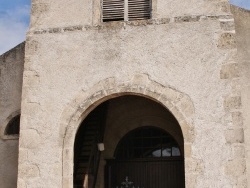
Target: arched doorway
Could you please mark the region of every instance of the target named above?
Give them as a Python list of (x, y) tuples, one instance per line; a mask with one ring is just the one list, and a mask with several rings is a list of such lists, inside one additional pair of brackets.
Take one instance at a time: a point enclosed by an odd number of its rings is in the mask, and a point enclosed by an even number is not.
[[(121, 182), (128, 176), (129, 180), (133, 181), (135, 186), (153, 188), (151, 187), (164, 188), (167, 186), (181, 188), (185, 186), (184, 173), (184, 143), (181, 129), (177, 121), (174, 117), (168, 110), (158, 103), (145, 97), (128, 95), (111, 99), (96, 107), (84, 120), (81, 124), (76, 135), (74, 149), (74, 187), (103, 188), (112, 188), (121, 185)], [(128, 166), (128, 162), (136, 167), (137, 175), (144, 171), (148, 176), (143, 175), (134, 177), (125, 170), (118, 176), (113, 170), (117, 170), (122, 172), (122, 165)], [(126, 151), (129, 155), (122, 153), (124, 147), (128, 144), (128, 140), (139, 139), (143, 139), (139, 142), (143, 143), (147, 141), (149, 145), (143, 145), (136, 142), (133, 142), (131, 147)], [(101, 153), (97, 146), (98, 143), (103, 143), (106, 148)], [(157, 173), (161, 173), (161, 179), (160, 176), (153, 176)], [(137, 147), (139, 150), (135, 152), (134, 147)], [(171, 149), (171, 155), (169, 156), (169, 149)], [(148, 182), (143, 181), (143, 176)], [(157, 154), (160, 148), (160, 156)], [(149, 133), (153, 134), (147, 138)], [(141, 133), (141, 137), (137, 136)], [(146, 172), (145, 168), (149, 169)]]

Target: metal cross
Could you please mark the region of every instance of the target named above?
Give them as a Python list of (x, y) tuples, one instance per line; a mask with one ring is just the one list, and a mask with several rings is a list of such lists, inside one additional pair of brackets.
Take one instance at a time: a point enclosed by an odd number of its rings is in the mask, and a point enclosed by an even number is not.
[(125, 188), (129, 188), (130, 187), (128, 186), (133, 184), (133, 182), (129, 181), (127, 176), (126, 175), (125, 182), (120, 183), (123, 185), (125, 185)]

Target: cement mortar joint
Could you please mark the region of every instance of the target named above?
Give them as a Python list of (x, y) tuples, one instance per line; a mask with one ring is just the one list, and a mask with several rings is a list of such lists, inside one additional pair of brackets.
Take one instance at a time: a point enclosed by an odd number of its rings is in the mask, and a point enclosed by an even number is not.
[(173, 23), (183, 23), (196, 22), (210, 20), (216, 20), (227, 19), (231, 19), (234, 17), (230, 14), (226, 14), (224, 15), (189, 15), (181, 16), (170, 18), (163, 18), (144, 20), (131, 21), (123, 22), (125, 21), (113, 22), (108, 22), (102, 23), (99, 25), (93, 25), (95, 26), (89, 25), (84, 25), (86, 26), (80, 25), (70, 26), (66, 27), (54, 28), (50, 28), (35, 30), (30, 30), (29, 34), (30, 33), (37, 34), (52, 34), (68, 32), (79, 31), (93, 30), (114, 29), (126, 29), (126, 27), (140, 26), (155, 25), (159, 25)]
[[(166, 100), (172, 103), (167, 103), (160, 97), (162, 93), (157, 93), (157, 91), (162, 92), (166, 89), (169, 90), (173, 90), (177, 96), (181, 96), (182, 99), (186, 94), (178, 92), (167, 86), (162, 85), (152, 80), (145, 74), (133, 76), (130, 80), (126, 81), (122, 81), (117, 82), (115, 78), (108, 78), (103, 80), (95, 85), (91, 88), (84, 92), (81, 92), (69, 105), (69, 111), (66, 107), (62, 117), (61, 126), (68, 126), (60, 128), (65, 131), (63, 141), (63, 152), (62, 150), (63, 158), (63, 179), (68, 183), (63, 184), (63, 188), (72, 188), (73, 184), (73, 180), (72, 176), (73, 172), (73, 165), (68, 165), (69, 163), (72, 164), (74, 143), (75, 135), (79, 126), (81, 121), (98, 105), (106, 100), (119, 96), (126, 95), (126, 94), (133, 95), (137, 95), (147, 97), (155, 101), (160, 103), (168, 109), (175, 117), (179, 123), (182, 130), (185, 142), (183, 147), (190, 147), (194, 139), (194, 130), (188, 121), (187, 122), (185, 116), (179, 107), (174, 105), (171, 101), (177, 98), (172, 99), (171, 97)], [(136, 92), (132, 92), (130, 88), (138, 88), (138, 86), (146, 89), (142, 93), (140, 89)], [(191, 105), (193, 109), (192, 103), (189, 97), (185, 97), (187, 98), (181, 102), (187, 102), (187, 105)], [(188, 154), (187, 159), (190, 159), (191, 155), (191, 149), (184, 154)], [(200, 161), (196, 163), (197, 169), (203, 169), (197, 166), (202, 166)], [(192, 119), (192, 114), (185, 115)], [(186, 171), (187, 175), (191, 173), (190, 171)], [(80, 101), (83, 101), (80, 106), (78, 105)], [(110, 95), (110, 91), (115, 91)], [(169, 110), (169, 104), (172, 105)], [(74, 106), (77, 107), (74, 111)], [(136, 82), (135, 86), (133, 82)], [(167, 92), (165, 95), (167, 98)], [(186, 143), (189, 146), (185, 146)], [(146, 95), (148, 94), (152, 96)]]

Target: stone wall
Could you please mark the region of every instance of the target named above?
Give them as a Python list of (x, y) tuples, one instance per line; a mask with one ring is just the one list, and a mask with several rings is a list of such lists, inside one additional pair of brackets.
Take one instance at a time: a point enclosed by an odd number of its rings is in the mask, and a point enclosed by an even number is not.
[[(239, 120), (241, 121), (238, 121), (243, 129), (244, 127), (245, 143), (245, 155), (247, 163), (247, 172), (248, 186), (246, 187), (250, 187), (250, 132), (250, 116), (249, 114), (250, 110), (249, 106), (250, 106), (250, 55), (250, 10), (246, 10), (233, 6), (231, 8), (235, 18), (236, 28), (236, 34), (239, 63), (240, 63), (238, 69), (237, 74), (238, 74), (242, 77), (242, 81), (240, 85), (237, 86), (241, 88), (242, 100), (242, 115), (241, 115), (244, 120), (245, 121)], [(239, 73), (240, 70), (240, 75)]]
[[(73, 153), (74, 137), (81, 122), (95, 106), (106, 100), (122, 95), (129, 94), (141, 95), (160, 103), (174, 115), (180, 125), (184, 136), (186, 188), (203, 187), (246, 187), (246, 167), (244, 149), (245, 140), (242, 122), (243, 102), (239, 86), (241, 77), (238, 71), (240, 66), (237, 62), (237, 56), (233, 16), (227, 11), (228, 3), (224, 1), (189, 1), (187, 7), (176, 6), (176, 1), (167, 2), (163, 1), (153, 1), (153, 19), (149, 20), (125, 22), (101, 23), (98, 2), (94, 1), (91, 6), (87, 0), (84, 5), (78, 0), (73, 0), (65, 2), (50, 2), (43, 0), (33, 1), (32, 12), (32, 24), (26, 40), (26, 57), (23, 81), (21, 132), (20, 138), (18, 188), (37, 188), (58, 187), (73, 188)], [(170, 7), (168, 11), (164, 11), (166, 7)]]
[[(195, 110), (195, 114), (192, 119), (188, 120), (194, 128), (195, 139), (189, 147), (190, 158), (185, 158), (187, 183), (187, 187), (226, 187), (243, 186), (245, 181), (244, 170), (244, 159), (242, 162), (242, 153), (234, 151), (238, 142), (240, 150), (243, 139), (241, 133), (242, 129), (232, 130), (229, 123), (233, 109), (237, 109), (240, 104), (240, 96), (233, 93), (231, 80), (227, 80), (223, 72), (229, 64), (234, 64), (236, 52), (232, 16), (223, 16), (205, 16), (165, 18), (152, 21), (137, 21), (125, 23), (108, 23), (92, 27), (71, 27), (38, 30), (30, 32), (27, 39), (27, 58), (24, 76), (22, 107), (22, 126), (20, 142), (19, 177), (19, 187), (72, 187), (72, 160), (66, 156), (72, 156), (73, 145), (69, 145), (64, 154), (68, 160), (62, 166), (62, 156), (63, 141), (66, 129), (74, 127), (70, 122), (81, 121), (83, 116), (76, 110), (85, 108), (86, 104), (91, 104), (92, 89), (96, 90), (96, 96), (108, 93), (104, 88), (110, 86), (104, 83), (98, 93), (95, 85), (102, 80), (114, 78), (118, 84), (124, 85), (124, 92), (134, 92), (127, 84), (137, 74), (143, 74), (151, 80), (166, 88), (171, 88), (189, 97), (193, 104)], [(237, 174), (232, 176), (228, 172), (233, 164)], [(78, 105), (70, 107), (71, 101), (79, 101)], [(158, 89), (146, 84), (150, 92)], [(81, 101), (75, 100), (79, 95), (86, 99)], [(65, 135), (74, 139), (74, 132)], [(184, 108), (188, 106), (184, 101), (180, 106)], [(234, 153), (241, 155), (234, 161)], [(79, 117), (74, 119), (74, 112), (79, 113)], [(234, 130), (239, 134), (234, 141)], [(65, 177), (62, 184), (62, 172)], [(139, 85), (143, 85), (139, 80)], [(159, 98), (155, 96), (155, 101)], [(150, 95), (149, 91), (146, 95)]]
[(24, 42), (16, 47), (0, 56), (0, 183), (1, 187), (8, 188), (17, 188), (17, 177), (18, 155), (18, 136), (8, 136), (4, 135), (4, 133), (6, 126), (11, 119), (11, 118), (20, 113), (21, 105), (21, 95), (22, 81), (24, 62)]

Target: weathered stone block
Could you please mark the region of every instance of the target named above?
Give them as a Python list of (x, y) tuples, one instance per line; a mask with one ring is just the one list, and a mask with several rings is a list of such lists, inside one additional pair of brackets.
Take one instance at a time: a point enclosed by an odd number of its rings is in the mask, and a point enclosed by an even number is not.
[(225, 133), (225, 138), (227, 143), (243, 143), (244, 141), (244, 133), (243, 129), (232, 129), (230, 130), (226, 130)]
[(70, 161), (73, 161), (73, 155), (74, 157), (73, 150), (71, 149), (66, 149), (66, 147), (63, 151), (63, 154), (64, 158)]
[(105, 91), (106, 90), (113, 89), (115, 87), (116, 81), (114, 77), (109, 77), (111, 78), (108, 78), (102, 81), (101, 83)]
[(38, 3), (33, 3), (32, 6), (31, 12), (32, 10), (31, 14), (34, 15), (38, 15), (42, 13), (44, 13), (49, 10), (49, 4), (43, 3), (42, 3), (36, 2)]
[(185, 144), (184, 147), (185, 154), (185, 158), (188, 158), (192, 156), (192, 144)]
[(29, 178), (33, 178), (41, 176), (40, 175), (40, 171), (37, 165), (31, 164), (20, 164), (19, 167), (19, 178), (25, 179)]
[(160, 99), (159, 97), (159, 102), (160, 100), (162, 104), (167, 107), (168, 110), (170, 110), (175, 106), (171, 103), (171, 99), (167, 98), (169, 97), (164, 94), (161, 94)]
[(79, 105), (81, 106), (79, 106), (82, 110), (83, 111), (87, 109), (92, 103), (92, 101), (88, 99), (86, 100)]
[(26, 48), (29, 48), (29, 53), (32, 54), (38, 51), (40, 45), (38, 41), (34, 40), (26, 40)]
[(204, 166), (201, 160), (193, 159), (186, 159), (185, 161), (185, 165), (186, 171), (187, 171), (191, 172), (195, 174), (199, 174), (203, 173), (204, 169)]
[(162, 93), (162, 92), (164, 88), (164, 86), (160, 84), (153, 81), (152, 81), (148, 83), (145, 90), (145, 94), (153, 98), (154, 99), (158, 99)]
[(63, 187), (68, 188), (72, 187), (73, 183), (73, 178), (71, 177), (63, 177), (62, 184), (63, 182)]
[(234, 112), (230, 113), (232, 114), (232, 121), (233, 125), (240, 127), (243, 126), (243, 117), (241, 112)]
[(118, 86), (118, 91), (123, 93), (124, 92), (130, 92), (131, 90), (131, 83), (129, 82), (123, 82), (125, 83), (120, 83)]
[(174, 104), (178, 103), (183, 96), (182, 94), (171, 88), (164, 88), (162, 91), (162, 95), (166, 98), (168, 98), (173, 104), (176, 103)]
[(20, 178), (18, 178), (17, 184), (17, 188), (26, 188), (26, 184), (24, 180)]
[(247, 184), (248, 181), (245, 175), (241, 176), (240, 176), (237, 181), (237, 188), (247, 188), (248, 187)]
[(245, 158), (245, 149), (244, 144), (238, 145), (239, 144), (231, 146), (233, 147), (233, 157), (236, 158)]
[(132, 79), (132, 84), (139, 85), (147, 85), (148, 81), (149, 83), (148, 75), (144, 74), (137, 74), (139, 75), (134, 75), (134, 77)]
[(245, 159), (241, 158), (238, 158), (227, 162), (225, 166), (225, 174), (229, 175), (230, 176), (238, 177), (244, 175), (246, 168)]
[(224, 107), (226, 110), (230, 110), (239, 109), (241, 108), (241, 97), (239, 96), (235, 96), (231, 97), (227, 97), (224, 101)]
[(95, 93), (91, 96), (90, 97), (89, 99), (94, 103), (95, 102), (102, 98), (104, 98), (106, 95), (104, 91), (105, 90), (101, 90)]
[(234, 21), (233, 19), (221, 19), (220, 21), (220, 25), (222, 29), (226, 31), (230, 31), (234, 30), (235, 26)]
[(241, 76), (240, 75), (239, 67), (237, 63), (230, 63), (232, 64), (227, 64), (222, 66), (220, 74), (220, 78), (223, 79), (231, 79), (237, 77)]
[(187, 188), (195, 188), (197, 183), (196, 181), (197, 179), (197, 175), (195, 174), (188, 173), (190, 174), (186, 175), (185, 176), (185, 184)]
[(32, 129), (29, 129), (25, 130), (21, 130), (20, 141), (20, 147), (23, 148), (29, 148), (27, 149), (38, 148), (40, 145), (41, 147), (41, 139), (39, 134), (36, 130)]
[(218, 48), (227, 49), (237, 48), (236, 47), (235, 33), (231, 32), (227, 32), (229, 33), (224, 33), (220, 35), (218, 42)]
[(61, 177), (62, 173), (62, 170), (61, 163), (56, 163), (54, 164), (53, 164), (49, 166), (51, 174), (53, 174), (53, 176), (57, 177)]
[(71, 177), (73, 172), (73, 165), (72, 161), (64, 161), (63, 164), (64, 162), (63, 167), (64, 165), (63, 172), (64, 176), (67, 177)]
[(19, 149), (18, 157), (18, 161), (19, 163), (23, 163), (27, 162), (28, 158), (28, 153), (26, 149)]
[(181, 121), (185, 122), (185, 117), (183, 113), (176, 107), (173, 107), (171, 110), (171, 111), (178, 121), (179, 122), (183, 122)]
[(194, 128), (190, 126), (187, 122), (183, 121), (182, 123), (181, 121), (181, 127), (184, 138), (185, 143), (190, 143), (194, 142), (195, 137)]
[(231, 86), (232, 94), (238, 96), (236, 95), (240, 96), (242, 94), (242, 90), (241, 77), (237, 78), (235, 80), (235, 78), (231, 80)]
[(158, 99), (159, 98), (161, 94), (159, 93), (158, 92), (158, 91), (153, 89), (152, 87), (152, 89), (147, 87), (145, 90), (145, 95), (149, 96), (155, 99)]
[(191, 117), (195, 112), (195, 108), (194, 108), (193, 104), (188, 96), (183, 96), (180, 100), (177, 105), (178, 105), (180, 109), (185, 116), (187, 118)]

